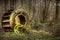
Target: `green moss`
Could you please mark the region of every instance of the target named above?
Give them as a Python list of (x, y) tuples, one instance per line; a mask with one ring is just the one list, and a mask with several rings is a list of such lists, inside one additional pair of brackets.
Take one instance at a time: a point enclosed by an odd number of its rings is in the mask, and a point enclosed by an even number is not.
[[(23, 32), (22, 33), (20, 32), (21, 33), (13, 32), (8, 32), (0, 33), (0, 40), (9, 40), (7, 39), (12, 40), (60, 40), (60, 39), (55, 37), (51, 35), (47, 32), (40, 30), (41, 31), (33, 30), (26, 27), (28, 26), (24, 25), (26, 26), (22, 25), (19, 24), (15, 26), (17, 31), (19, 26), (20, 27), (23, 28)], [(24, 35), (19, 35), (22, 34)]]

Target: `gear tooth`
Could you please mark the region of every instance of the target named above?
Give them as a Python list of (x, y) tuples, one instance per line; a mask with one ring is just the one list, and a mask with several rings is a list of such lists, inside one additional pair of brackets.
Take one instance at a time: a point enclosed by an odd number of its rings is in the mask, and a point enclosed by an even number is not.
[(7, 32), (10, 31), (12, 31), (10, 24), (10, 15), (13, 10), (8, 10), (3, 16), (2, 18), (2, 22), (3, 30)]

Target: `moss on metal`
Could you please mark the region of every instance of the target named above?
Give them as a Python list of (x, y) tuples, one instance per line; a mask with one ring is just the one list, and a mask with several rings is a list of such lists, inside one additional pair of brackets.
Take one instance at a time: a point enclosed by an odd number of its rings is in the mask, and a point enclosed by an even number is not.
[(25, 32), (30, 28), (25, 25), (19, 24), (17, 24), (16, 26), (15, 24), (14, 31), (15, 33), (21, 35), (25, 35)]
[(17, 9), (13, 11), (10, 16), (10, 25), (13, 29), (15, 25), (22, 24), (20, 23), (19, 22), (19, 18), (18, 17), (19, 15), (23, 15), (24, 16), (26, 21), (24, 25), (26, 25), (30, 27), (30, 23), (31, 24), (29, 19), (29, 15), (27, 14), (29, 14), (26, 10), (22, 9)]

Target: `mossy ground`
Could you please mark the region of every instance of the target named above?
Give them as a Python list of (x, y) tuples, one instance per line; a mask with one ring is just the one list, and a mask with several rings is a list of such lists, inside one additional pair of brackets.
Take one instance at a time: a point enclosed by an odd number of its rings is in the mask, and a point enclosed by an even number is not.
[(0, 40), (60, 40), (60, 37), (57, 37), (51, 36), (41, 32), (42, 33), (30, 32), (26, 34), (25, 32), (25, 35), (20, 35), (13, 32), (2, 32), (4, 33), (0, 33)]
[[(52, 35), (48, 32), (43, 31), (43, 30), (38, 31), (36, 30), (28, 29), (25, 27), (21, 27), (25, 30), (21, 33), (9, 32), (0, 32), (0, 40), (60, 40), (60, 37), (56, 37)], [(19, 34), (24, 34), (22, 35)], [(16, 26), (18, 26), (17, 24)]]

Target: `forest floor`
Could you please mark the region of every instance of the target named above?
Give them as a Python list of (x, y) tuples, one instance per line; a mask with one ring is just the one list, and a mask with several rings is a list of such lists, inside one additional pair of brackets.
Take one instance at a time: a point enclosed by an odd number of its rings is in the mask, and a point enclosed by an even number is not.
[[(50, 34), (50, 33), (43, 30), (38, 30), (40, 31), (29, 29), (28, 29), (24, 27), (22, 27), (23, 29), (23, 31), (17, 32), (0, 32), (0, 40), (60, 40), (60, 37), (55, 37), (55, 36)], [(17, 27), (17, 26), (16, 25), (16, 27)]]
[(1, 31), (0, 36), (0, 40), (60, 40), (60, 37), (56, 37), (49, 35), (46, 34), (41, 32), (41, 33), (32, 32), (24, 35), (20, 35), (13, 32), (4, 32), (2, 33)]

